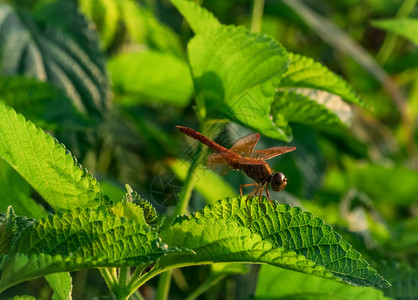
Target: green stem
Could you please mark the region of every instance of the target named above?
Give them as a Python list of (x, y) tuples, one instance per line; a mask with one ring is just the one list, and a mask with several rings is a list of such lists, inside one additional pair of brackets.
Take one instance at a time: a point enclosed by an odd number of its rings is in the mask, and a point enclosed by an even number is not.
[(221, 274), (217, 276), (214, 276), (208, 279), (186, 298), (186, 300), (193, 300), (205, 292), (210, 288), (216, 284), (221, 280), (226, 277), (226, 274)]
[[(388, 33), (385, 38), (384, 42), (379, 51), (376, 57), (376, 59), (379, 63), (383, 65), (388, 59), (390, 56), (397, 43), (398, 35), (392, 33)], [(406, 17), (411, 13), (414, 8), (416, 4), (417, 0), (405, 0), (401, 6), (397, 14), (396, 13), (396, 18), (401, 18)]]
[(254, 0), (253, 10), (252, 12), (251, 31), (254, 32), (260, 32), (262, 24), (263, 13), (264, 9), (264, 0)]
[(158, 287), (155, 299), (158, 300), (164, 300), (168, 299), (168, 294), (170, 289), (170, 285), (172, 276), (173, 269), (167, 271), (161, 275), (158, 283)]
[(126, 267), (121, 267), (119, 270), (119, 285), (123, 285), (126, 286), (128, 277), (128, 268)]

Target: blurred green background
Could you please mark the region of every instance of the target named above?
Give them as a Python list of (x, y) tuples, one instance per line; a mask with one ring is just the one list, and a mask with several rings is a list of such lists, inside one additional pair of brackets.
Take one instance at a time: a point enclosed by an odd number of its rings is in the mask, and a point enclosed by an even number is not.
[[(399, 299), (417, 299), (418, 233), (418, 50), (418, 7), (415, 0), (343, 0), (339, 1), (297, 0), (270, 1), (220, 0), (197, 1), (224, 24), (242, 25), (269, 35), (278, 41), (289, 51), (313, 58), (347, 80), (366, 104), (365, 109), (335, 101), (330, 93), (325, 97), (317, 96), (324, 106), (332, 110), (349, 125), (345, 128), (330, 126), (311, 126), (309, 122), (290, 123), (294, 139), (289, 143), (261, 136), (258, 149), (290, 144), (297, 147), (297, 151), (271, 161), (272, 168), (283, 172), (289, 180), (286, 191), (279, 193), (271, 192), (272, 199), (299, 206), (329, 223), (390, 281), (394, 287), (385, 291), (386, 295)], [(187, 60), (187, 43), (194, 33), (169, 1), (99, 0), (2, 0), (0, 4), (0, 100), (10, 106), (55, 137), (74, 154), (82, 165), (98, 178), (104, 191), (114, 201), (121, 199), (127, 183), (144, 198), (150, 200), (160, 212), (168, 214), (173, 212), (196, 147), (196, 142), (176, 131), (175, 124), (199, 129), (193, 83)], [(235, 171), (221, 177), (203, 167), (197, 171), (198, 178), (189, 209), (195, 211), (226, 196), (238, 196), (240, 184), (252, 182), (244, 175)], [(214, 285), (201, 299), (242, 299), (256, 293), (258, 266), (244, 269), (239, 268)], [(29, 194), (41, 204), (42, 200), (5, 162), (0, 162), (1, 199), (12, 196), (16, 213), (30, 217), (38, 217), (48, 211), (48, 207), (37, 206), (30, 208), (18, 205), (19, 198)], [(175, 270), (170, 297), (182, 300), (203, 283), (214, 272), (204, 266)], [(96, 271), (81, 271), (73, 274), (74, 299), (89, 299), (109, 292)], [(228, 148), (235, 140), (251, 131), (237, 124), (220, 120), (220, 129), (215, 140)], [(38, 279), (5, 291), (11, 296), (24, 287), (41, 299), (48, 299), (51, 292), (45, 280)], [(156, 278), (140, 291), (146, 299), (152, 299), (157, 282)], [(0, 200), (0, 207), (3, 212), (10, 203)]]

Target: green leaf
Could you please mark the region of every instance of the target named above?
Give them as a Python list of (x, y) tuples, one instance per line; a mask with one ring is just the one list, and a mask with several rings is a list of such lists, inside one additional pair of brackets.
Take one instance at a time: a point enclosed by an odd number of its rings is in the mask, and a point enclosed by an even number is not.
[(388, 31), (392, 33), (397, 34), (409, 40), (418, 46), (418, 19), (412, 18), (399, 18), (395, 19), (388, 19), (373, 21), (372, 24), (375, 27)]
[(206, 32), (221, 26), (218, 20), (214, 17), (212, 13), (200, 7), (192, 1), (178, 0), (170, 0), (179, 11), (186, 19), (194, 32), (198, 34)]
[(336, 277), (351, 284), (363, 286), (386, 287), (390, 284), (363, 260), (360, 253), (353, 249), (351, 245), (346, 242), (328, 225), (324, 225), (324, 221), (296, 207), (292, 208), (288, 205), (272, 205), (264, 198), (260, 204), (255, 197), (249, 200), (250, 218), (246, 209), (246, 197), (239, 197), (234, 199), (226, 199), (204, 209), (196, 213), (196, 217), (202, 216), (225, 220), (232, 220), (242, 226), (249, 227), (253, 233), (260, 234), (263, 239), (272, 243), (274, 247), (293, 251), (313, 261), (319, 266), (323, 266)]
[(99, 185), (95, 179), (77, 164), (76, 160), (70, 155), (66, 149), (50, 136), (37, 127), (30, 121), (26, 121), (24, 117), (15, 113), (16, 112), (0, 103), (0, 157), (13, 167), (55, 210), (68, 209), (79, 207), (88, 207), (93, 208), (98, 206), (103, 196)]
[(281, 75), (287, 70), (287, 53), (279, 44), (268, 37), (252, 33), (243, 27), (222, 26), (214, 30), (195, 36), (188, 45), (190, 63), (192, 68), (198, 102), (198, 110), (206, 112), (207, 116), (214, 118), (225, 117), (270, 137), (281, 139), (286, 137), (275, 126), (270, 117), (270, 107), (274, 98), (274, 89), (278, 82)]
[(14, 209), (19, 215), (24, 215), (33, 218), (39, 218), (47, 214), (43, 208), (31, 198), (31, 189), (29, 184), (8, 164), (4, 160), (0, 159), (0, 211), (5, 211), (12, 204)]
[(279, 139), (286, 139), (285, 135), (275, 126), (270, 117), (270, 107), (273, 101), (275, 89), (281, 77), (287, 69), (288, 58), (285, 50), (279, 43), (264, 35), (252, 33), (243, 27), (227, 26), (221, 25), (214, 19), (212, 15), (203, 10), (195, 4), (188, 1), (181, 1), (177, 0), (173, 2), (179, 10), (189, 22), (197, 35), (188, 44), (189, 61), (191, 66), (197, 98), (198, 111), (201, 118), (226, 118), (250, 128), (267, 136)]
[(363, 106), (364, 106), (364, 103), (354, 91), (350, 85), (341, 77), (332, 72), (324, 66), (310, 58), (300, 55), (289, 53), (289, 57), (290, 61), (289, 68), (282, 78), (279, 85), (280, 88), (307, 88), (320, 90), (329, 92), (329, 93), (340, 96), (343, 100)]
[(351, 300), (380, 300), (389, 299), (384, 296), (382, 291), (368, 287), (355, 287), (335, 282), (321, 278), (270, 266), (264, 265), (260, 268), (255, 299), (279, 299), (277, 298), (300, 300), (304, 299), (321, 300), (331, 299)]
[[(208, 169), (202, 167), (195, 170), (194, 175), (196, 178), (195, 188), (205, 199), (209, 203), (213, 203), (218, 200), (227, 197), (231, 197), (236, 196), (237, 192), (224, 180), (220, 176), (213, 172)], [(185, 179), (190, 166), (189, 162), (182, 160), (170, 160), (168, 162), (169, 166), (175, 175), (183, 180)]]
[(343, 124), (340, 119), (332, 110), (328, 109), (323, 105), (310, 98), (295, 92), (277, 92), (275, 98), (272, 108), (273, 119), (276, 125), (287, 135), (288, 139), (292, 139), (292, 130), (288, 122), (292, 122), (319, 127), (335, 126), (339, 126)]
[(67, 97), (63, 91), (46, 82), (41, 82), (32, 78), (27, 78), (20, 76), (14, 77), (0, 77), (0, 101), (12, 107), (18, 112), (24, 115), (38, 126), (48, 130), (74, 130), (74, 128), (85, 129), (88, 122), (74, 106), (70, 99)]
[(186, 106), (191, 98), (193, 91), (193, 84), (188, 65), (182, 60), (170, 54), (152, 51), (139, 52), (122, 54), (111, 59), (108, 64), (108, 68), (112, 78), (115, 92), (118, 94), (116, 99), (121, 102), (128, 105), (134, 105), (140, 103), (146, 103), (150, 101), (165, 104), (172, 104), (181, 107)]
[(104, 212), (78, 209), (49, 216), (39, 221), (27, 220), (9, 213), (0, 215), (0, 230), (4, 229), (1, 234), (14, 235), (13, 239), (2, 240), (0, 248), (11, 249), (3, 261), (2, 268), (3, 272), (0, 281), (0, 291), (19, 282), (52, 273), (64, 272), (97, 267), (115, 267), (141, 265), (147, 265), (153, 262), (170, 250), (165, 244), (160, 245), (157, 232), (152, 230), (149, 226), (133, 222)]
[(7, 76), (20, 74), (49, 82), (64, 89), (79, 111), (90, 116), (100, 116), (109, 104), (110, 91), (105, 71), (104, 59), (98, 48), (97, 40), (83, 17), (77, 13), (76, 7), (68, 1), (47, 1), (45, 5), (41, 5), (32, 15), (25, 11), (16, 10), (4, 4), (0, 4), (0, 36), (1, 70), (2, 74)]
[(322, 220), (315, 218), (309, 213), (304, 213), (298, 208), (291, 208), (287, 205), (272, 205), (264, 198), (260, 203), (255, 197), (249, 200), (250, 217), (246, 204), (246, 197), (239, 197), (234, 199), (227, 198), (188, 217), (179, 218), (171, 227), (167, 227), (160, 233), (163, 241), (174, 247), (185, 247), (194, 251), (195, 255), (186, 254), (181, 256), (173, 254), (161, 258), (159, 268), (168, 269), (177, 266), (204, 264), (211, 262), (244, 262), (265, 263), (309, 274), (346, 282), (356, 285), (367, 286), (385, 287), (390, 284), (362, 259), (360, 254), (356, 251), (328, 226), (323, 224)]
[(71, 294), (72, 296), (72, 279), (69, 273), (67, 272), (65, 273), (60, 273), (52, 274), (45, 276), (45, 278), (54, 292), (52, 298), (52, 300), (70, 300), (72, 299)]

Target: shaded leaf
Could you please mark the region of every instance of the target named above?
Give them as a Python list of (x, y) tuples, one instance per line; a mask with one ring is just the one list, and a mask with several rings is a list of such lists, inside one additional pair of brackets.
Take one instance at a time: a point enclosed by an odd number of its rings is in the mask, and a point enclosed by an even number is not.
[[(34, 16), (25, 11), (16, 10), (4, 4), (0, 4), (0, 35), (1, 71), (4, 75), (23, 75), (36, 78), (42, 81), (47, 81), (64, 89), (79, 111), (85, 114), (100, 116), (109, 104), (109, 86), (106, 75), (103, 57), (100, 53), (87, 23), (82, 16), (78, 14), (74, 5), (68, 1), (57, 1), (47, 3), (36, 11), (36, 21)], [(55, 22), (59, 17), (60, 25), (59, 29), (54, 27)]]
[(20, 76), (14, 77), (0, 77), (0, 95), (1, 101), (10, 106), (18, 112), (24, 115), (38, 126), (48, 130), (64, 130), (85, 129), (90, 122), (81, 115), (79, 111), (75, 108), (70, 99), (66, 96), (64, 92), (48, 83), (39, 81), (31, 78), (27, 78)]
[(418, 300), (418, 269), (409, 267), (405, 265), (395, 265), (394, 263), (390, 263), (382, 267), (382, 271), (385, 275), (390, 281), (392, 285), (390, 288), (382, 290), (386, 296), (391, 297), (398, 300)]
[(100, 187), (95, 178), (94, 178), (78, 165), (75, 159), (66, 150), (66, 149), (50, 136), (35, 126), (32, 122), (28, 121), (21, 115), (16, 114), (16, 112), (0, 103), (0, 157), (13, 167), (55, 210), (76, 208), (77, 207), (97, 207), (102, 199), (102, 195)]
[(377, 20), (372, 22), (373, 26), (390, 32), (401, 36), (408, 39), (416, 45), (418, 46), (418, 19), (408, 18), (399, 18), (395, 19), (391, 19)]
[(281, 298), (298, 300), (296, 299), (319, 299), (324, 300), (328, 299), (355, 300), (380, 300), (389, 299), (384, 296), (382, 291), (368, 287), (355, 287), (338, 283), (314, 276), (310, 276), (296, 272), (274, 267), (268, 265), (264, 265), (260, 268), (255, 299), (276, 299)]

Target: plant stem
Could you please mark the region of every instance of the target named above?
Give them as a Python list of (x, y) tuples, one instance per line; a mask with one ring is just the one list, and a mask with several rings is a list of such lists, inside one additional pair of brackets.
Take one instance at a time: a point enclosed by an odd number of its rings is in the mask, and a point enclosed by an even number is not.
[(109, 268), (100, 268), (99, 270), (106, 283), (111, 291), (113, 291), (114, 286), (117, 281), (117, 280), (118, 279), (113, 276), (112, 275)]
[(251, 31), (254, 32), (260, 32), (261, 28), (263, 15), (264, 7), (264, 0), (254, 0), (253, 10), (252, 12)]
[(125, 286), (126, 286), (127, 282), (128, 274), (128, 268), (126, 267), (121, 267), (119, 270), (119, 285), (121, 285), (121, 284)]
[[(376, 60), (382, 65), (387, 61), (391, 54), (397, 43), (398, 35), (392, 33), (388, 33), (385, 38), (384, 42), (376, 56)], [(407, 17), (413, 10), (416, 4), (417, 0), (405, 0), (401, 6), (397, 14), (396, 13), (396, 18), (400, 18)]]
[(173, 269), (171, 269), (162, 274), (161, 275), (158, 283), (158, 287), (155, 299), (158, 300), (166, 300), (168, 297)]

